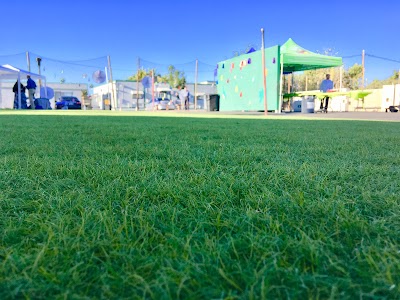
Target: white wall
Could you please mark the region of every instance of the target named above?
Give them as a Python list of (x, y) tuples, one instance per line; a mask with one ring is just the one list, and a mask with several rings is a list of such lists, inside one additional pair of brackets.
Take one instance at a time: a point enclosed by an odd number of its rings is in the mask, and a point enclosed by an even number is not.
[[(136, 107), (136, 97), (137, 83), (134, 81), (123, 81), (118, 80), (113, 82), (113, 84), (109, 83), (104, 84), (93, 88), (92, 100), (92, 104), (93, 108), (98, 107), (101, 109), (103, 109), (102, 99), (107, 99), (111, 98), (112, 90), (112, 86), (114, 89), (116, 100), (116, 108), (120, 108), (124, 109)], [(216, 94), (217, 90), (215, 84), (216, 83), (203, 83), (197, 85), (197, 93), (212, 94)], [(192, 96), (194, 93), (194, 84), (187, 84), (187, 88)], [(157, 90), (157, 87), (169, 87), (169, 85), (164, 83), (160, 83), (155, 85), (155, 90)], [(147, 88), (146, 95), (146, 99), (151, 99), (151, 90)], [(139, 82), (139, 91), (144, 91), (143, 86), (141, 82)]]
[[(118, 80), (113, 82), (113, 84), (109, 83), (104, 84), (93, 88), (92, 101), (93, 107), (98, 107), (102, 110), (104, 106), (103, 103), (103, 99), (112, 99), (113, 87), (115, 92), (116, 101), (115, 105), (117, 109), (121, 108), (123, 109), (127, 109), (136, 107), (136, 95), (137, 87), (139, 87), (138, 90), (143, 92), (144, 88), (140, 81), (138, 86), (137, 83), (133, 81), (122, 81)], [(146, 89), (146, 99), (151, 99), (151, 93), (150, 89)], [(162, 86), (170, 86), (166, 84), (162, 84)]]
[(400, 105), (400, 84), (395, 84), (397, 85), (384, 85), (382, 89), (382, 108), (385, 109), (389, 107), (390, 106), (396, 106)]
[[(330, 101), (329, 106), (332, 111), (339, 112), (345, 112), (349, 110), (348, 103), (349, 101), (346, 96), (335, 96), (337, 97), (333, 97), (328, 101)], [(320, 107), (320, 100), (318, 100), (317, 103), (318, 107), (315, 109), (319, 109)]]
[(13, 94), (12, 89), (15, 83), (1, 82), (0, 80), (0, 109), (13, 108), (14, 92)]

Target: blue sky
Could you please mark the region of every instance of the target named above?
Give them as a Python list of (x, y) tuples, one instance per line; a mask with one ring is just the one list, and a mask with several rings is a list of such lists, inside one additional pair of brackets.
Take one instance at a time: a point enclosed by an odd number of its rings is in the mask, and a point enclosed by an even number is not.
[[(205, 0), (201, 1), (134, 1), (116, 0), (112, 1), (40, 0), (31, 2), (13, 1), (1, 1), (2, 15), (0, 22), (2, 30), (2, 42), (0, 46), (0, 56), (30, 51), (47, 57), (66, 61), (87, 59), (110, 55), (117, 77), (118, 70), (135, 71), (138, 56), (147, 61), (163, 64), (181, 64), (198, 59), (202, 62), (213, 65), (220, 61), (233, 56), (233, 52), (243, 50), (250, 44), (261, 46), (260, 28), (265, 27), (266, 46), (282, 44), (290, 37), (306, 49), (313, 51), (322, 51), (327, 48), (333, 48), (342, 56), (361, 54), (362, 48), (369, 54), (400, 60), (399, 20), (400, 0), (383, 0), (369, 4), (359, 1), (315, 1), (311, 0), (293, 1), (230, 1)], [(389, 76), (393, 69), (400, 69), (400, 63), (391, 63), (367, 57), (366, 62), (366, 78), (383, 78)], [(344, 62), (347, 63), (361, 62), (361, 56)]]

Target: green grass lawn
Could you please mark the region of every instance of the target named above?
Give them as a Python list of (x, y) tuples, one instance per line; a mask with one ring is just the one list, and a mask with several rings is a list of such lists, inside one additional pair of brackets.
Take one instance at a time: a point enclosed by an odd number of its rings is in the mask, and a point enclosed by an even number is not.
[(384, 122), (308, 120), (186, 118), (147, 116), (102, 116), (69, 114), (49, 115), (21, 115), (11, 113), (0, 115), (0, 299), (20, 298), (35, 299), (277, 299), (400, 299), (400, 124)]

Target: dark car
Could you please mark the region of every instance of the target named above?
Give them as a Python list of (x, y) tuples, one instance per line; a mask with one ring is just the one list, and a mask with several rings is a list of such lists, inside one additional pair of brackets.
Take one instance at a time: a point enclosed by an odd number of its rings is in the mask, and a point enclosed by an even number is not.
[(56, 102), (56, 109), (81, 109), (81, 102), (78, 98), (71, 96), (62, 96), (59, 101)]

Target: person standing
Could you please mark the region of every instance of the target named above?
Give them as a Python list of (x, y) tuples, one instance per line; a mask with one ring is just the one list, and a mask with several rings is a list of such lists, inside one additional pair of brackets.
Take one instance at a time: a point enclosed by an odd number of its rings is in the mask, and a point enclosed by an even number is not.
[(185, 89), (187, 91), (187, 95), (185, 101), (185, 110), (189, 110), (189, 104), (190, 94), (188, 89), (187, 88), (186, 86)]
[(179, 111), (180, 108), (180, 100), (179, 96), (180, 90), (180, 86), (177, 86), (177, 91), (175, 92), (176, 100), (176, 106)]
[(182, 109), (186, 109), (186, 103), (188, 96), (188, 92), (186, 88), (187, 87), (182, 87), (182, 88), (179, 92), (179, 99), (181, 103), (181, 107)]
[[(19, 100), (18, 82), (17, 80), (13, 87), (14, 97), (14, 109), (27, 109), (27, 104), (25, 92), (25, 88), (21, 82), (20, 85), (20, 96), (21, 98)], [(21, 106), (19, 106), (19, 103), (21, 103)]]
[(30, 75), (27, 75), (27, 84), (26, 88), (28, 89), (29, 99), (31, 107), (31, 109), (35, 109), (34, 98), (35, 100), (34, 96), (36, 89), (36, 83), (31, 79)]
[[(333, 89), (334, 86), (333, 81), (330, 80), (330, 74), (326, 74), (326, 79), (322, 81), (321, 85), (320, 86), (320, 90), (325, 93)], [(327, 113), (328, 106), (329, 100), (329, 96), (326, 96), (322, 99), (321, 100), (320, 109), (326, 113)], [(325, 107), (324, 104), (324, 99), (325, 101)]]

